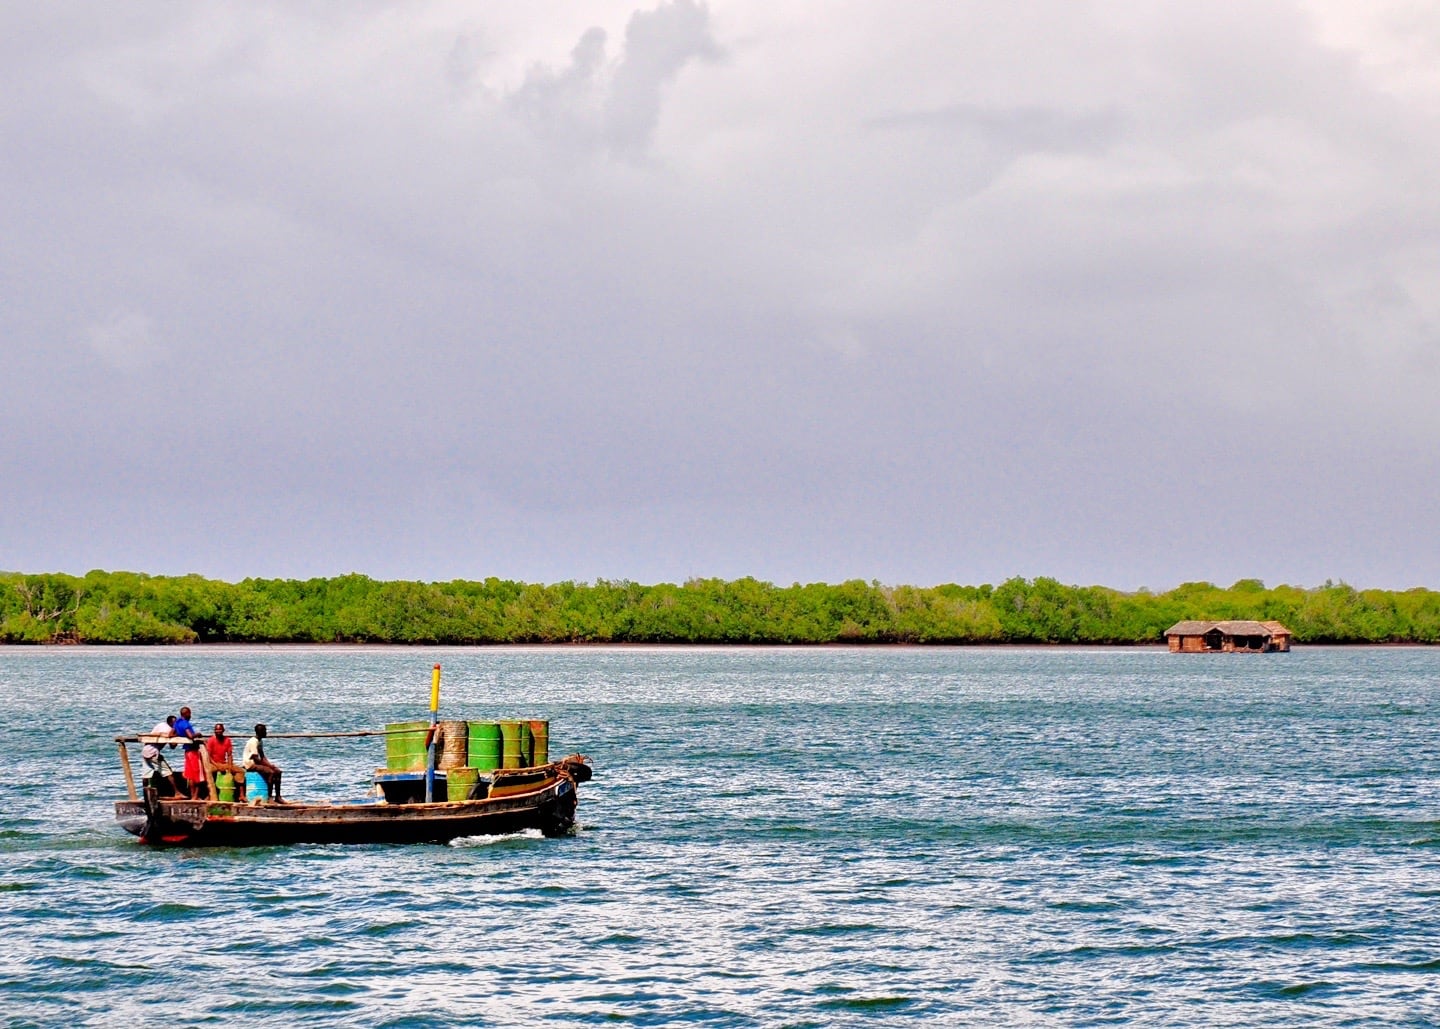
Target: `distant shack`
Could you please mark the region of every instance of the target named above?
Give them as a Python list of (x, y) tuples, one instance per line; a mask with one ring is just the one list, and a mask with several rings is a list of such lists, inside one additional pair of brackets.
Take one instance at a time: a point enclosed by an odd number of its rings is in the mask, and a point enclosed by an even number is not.
[(1291, 631), (1277, 621), (1230, 620), (1226, 621), (1182, 621), (1167, 629), (1165, 633), (1170, 653), (1229, 652), (1286, 652), (1290, 651)]

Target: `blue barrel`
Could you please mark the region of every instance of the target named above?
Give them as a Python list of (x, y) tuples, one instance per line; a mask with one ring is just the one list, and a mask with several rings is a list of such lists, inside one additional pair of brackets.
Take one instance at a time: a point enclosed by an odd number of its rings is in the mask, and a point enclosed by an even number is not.
[(247, 802), (254, 803), (259, 800), (268, 798), (268, 787), (264, 778), (258, 771), (246, 771), (245, 782)]

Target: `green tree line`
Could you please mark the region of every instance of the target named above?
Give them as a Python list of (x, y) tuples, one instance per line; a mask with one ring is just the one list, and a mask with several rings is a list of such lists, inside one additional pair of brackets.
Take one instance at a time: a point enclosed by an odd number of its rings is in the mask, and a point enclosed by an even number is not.
[(1205, 582), (1187, 583), (1166, 592), (1124, 592), (1099, 586), (1069, 586), (1050, 578), (1013, 578), (998, 585), (889, 586), (860, 580), (780, 586), (750, 578), (644, 585), (627, 581), (565, 582), (543, 585), (496, 579), (442, 582), (378, 581), (359, 574), (303, 580), (247, 579), (234, 584), (193, 575), (169, 577), (95, 570), (85, 575), (0, 573), (0, 643), (160, 644), (206, 642), (343, 642), (477, 644), (578, 642), (788, 644), (859, 643), (977, 644), (988, 643), (1065, 643), (1132, 644), (1160, 642), (1165, 628), (1182, 619), (1272, 619), (1286, 623), (1300, 643), (1440, 643), (1440, 591), (1358, 590), (1344, 583), (1305, 588), (1244, 580), (1224, 588)]

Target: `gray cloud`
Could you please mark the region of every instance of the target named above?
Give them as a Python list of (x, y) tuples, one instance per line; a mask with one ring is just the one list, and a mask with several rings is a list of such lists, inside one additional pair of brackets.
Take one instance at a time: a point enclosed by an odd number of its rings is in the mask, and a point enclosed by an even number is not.
[(635, 157), (646, 152), (659, 119), (663, 88), (692, 60), (718, 58), (720, 51), (710, 34), (707, 9), (689, 0), (671, 0), (650, 11), (636, 11), (628, 21), (622, 55), (613, 61), (607, 57), (605, 30), (597, 26), (587, 30), (571, 52), (569, 63), (558, 69), (542, 65), (532, 69), (523, 85), (509, 102), (553, 142), (580, 149), (601, 144), (613, 154)]
[(710, 8), (679, 0), (516, 15), (462, 5), (217, 5), (182, 13), (146, 4), (122, 14), (50, 4), (0, 14), (3, 155), (0, 335), (0, 567), (270, 574), (682, 578), (688, 574), (974, 582), (1017, 573), (1155, 587), (1190, 578), (1435, 583), (1440, 367), (1440, 203), (1431, 187), (1440, 147), (1440, 89), (1415, 26), (1341, 5), (1273, 3), (1163, 11), (1148, 5), (916, 6), (904, 16), (858, 0), (821, 11), (744, 3)]
[(660, 117), (661, 89), (688, 63), (698, 58), (712, 60), (720, 56), (720, 50), (711, 36), (706, 8), (689, 0), (673, 0), (650, 11), (639, 11), (631, 17), (626, 30), (625, 56), (615, 71), (611, 92), (607, 100), (605, 112), (606, 135), (612, 146), (623, 152), (635, 152), (647, 145)]

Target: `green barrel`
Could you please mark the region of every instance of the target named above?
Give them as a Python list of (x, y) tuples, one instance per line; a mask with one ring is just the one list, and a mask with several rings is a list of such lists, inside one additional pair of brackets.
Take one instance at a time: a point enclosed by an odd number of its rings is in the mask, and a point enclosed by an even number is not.
[(424, 767), (426, 763), (425, 736), (430, 723), (422, 722), (392, 723), (386, 725), (386, 748), (387, 768), (391, 770), (409, 770)]
[(503, 751), (501, 725), (496, 722), (473, 722), (469, 722), (469, 766), (487, 773), (501, 767)]
[(532, 747), (529, 721), (503, 720), (500, 723), (503, 744), (502, 759), (502, 767), (506, 769), (528, 767), (530, 763)]
[(226, 803), (234, 803), (236, 795), (236, 788), (233, 774), (222, 771), (214, 775), (218, 801)]
[(447, 770), (446, 776), (448, 801), (453, 803), (467, 800), (471, 790), (478, 781), (480, 773), (479, 769), (455, 767)]
[(538, 766), (548, 764), (548, 751), (549, 721), (545, 719), (536, 719), (529, 722), (532, 740), (532, 746), (531, 765)]

